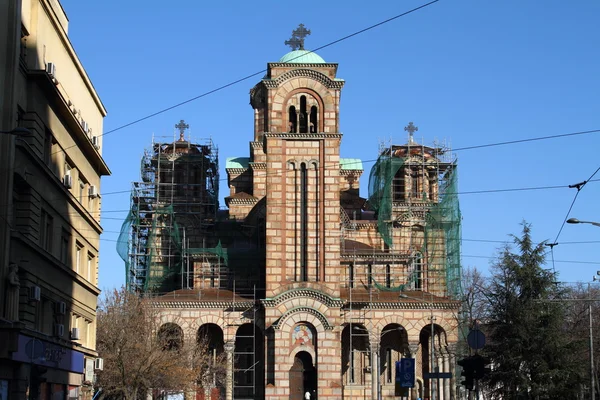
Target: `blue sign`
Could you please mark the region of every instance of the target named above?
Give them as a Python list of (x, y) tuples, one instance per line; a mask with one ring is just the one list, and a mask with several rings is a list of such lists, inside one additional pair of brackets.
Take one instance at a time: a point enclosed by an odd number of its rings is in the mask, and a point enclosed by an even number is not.
[(84, 372), (84, 353), (67, 348), (51, 342), (23, 335), (18, 335), (18, 350), (12, 354), (12, 360), (54, 368), (74, 372), (80, 374)]
[(401, 360), (396, 362), (396, 374), (395, 378), (397, 384), (398, 384), (403, 388), (410, 388), (414, 387), (415, 383), (415, 358), (402, 358)]

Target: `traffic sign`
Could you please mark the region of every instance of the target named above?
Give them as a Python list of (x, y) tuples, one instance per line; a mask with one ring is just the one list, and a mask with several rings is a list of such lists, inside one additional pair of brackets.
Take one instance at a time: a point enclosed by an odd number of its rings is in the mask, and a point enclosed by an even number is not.
[(469, 346), (470, 347), (475, 350), (477, 350), (482, 349), (485, 345), (486, 339), (484, 334), (478, 329), (472, 329), (469, 333), (467, 337), (467, 342)]

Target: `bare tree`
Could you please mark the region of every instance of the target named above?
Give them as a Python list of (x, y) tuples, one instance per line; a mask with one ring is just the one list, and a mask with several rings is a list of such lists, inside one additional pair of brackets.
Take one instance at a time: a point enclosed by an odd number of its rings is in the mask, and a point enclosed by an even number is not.
[(216, 358), (211, 352), (206, 341), (184, 341), (183, 332), (178, 325), (170, 323), (160, 325), (160, 311), (153, 306), (152, 302), (122, 288), (109, 294), (102, 300), (98, 311), (97, 344), (98, 353), (104, 360), (104, 369), (98, 373), (97, 386), (101, 388), (103, 396), (131, 400), (136, 400), (139, 395), (145, 395), (153, 390), (163, 392), (186, 392), (195, 390), (204, 383), (203, 376), (210, 374), (213, 378), (211, 384), (220, 384), (225, 363), (222, 357)]

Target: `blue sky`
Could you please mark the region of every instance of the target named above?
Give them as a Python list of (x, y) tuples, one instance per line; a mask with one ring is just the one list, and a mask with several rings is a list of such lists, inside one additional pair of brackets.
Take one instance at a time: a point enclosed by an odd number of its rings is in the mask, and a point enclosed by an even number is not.
[[(361, 193), (366, 198), (368, 175), (381, 142), (405, 143), (404, 127), (411, 120), (420, 128), (414, 137), (428, 144), (437, 138), (454, 148), (600, 129), (600, 67), (598, 19), (600, 12), (600, 1), (520, 0), (486, 1), (466, 0), (442, 0), (416, 12), (317, 52), (328, 62), (339, 63), (338, 76), (346, 80), (341, 103), (342, 156), (365, 159)], [(306, 40), (306, 49), (313, 49), (423, 4), (427, 1), (311, 1), (296, 2), (262, 1), (201, 2), (189, 0), (162, 2), (107, 0), (102, 2), (61, 0), (69, 19), (69, 37), (108, 111), (105, 132), (238, 79), (260, 71), (290, 50), (283, 43), (300, 22), (313, 32)], [(114, 246), (129, 205), (129, 193), (109, 194), (130, 189), (131, 182), (139, 179), (139, 159), (152, 140), (152, 135), (173, 137), (175, 123), (185, 118), (195, 138), (211, 137), (219, 147), (222, 199), (226, 185), (224, 161), (227, 157), (248, 155), (253, 126), (253, 112), (249, 104), (249, 91), (261, 75), (105, 136), (103, 154), (113, 174), (102, 181), (103, 227), (100, 264), (100, 288), (105, 289), (124, 284), (124, 266)], [(459, 151), (459, 192), (568, 185), (587, 180), (599, 166), (600, 132), (537, 142)], [(461, 194), (463, 264), (487, 271), (491, 259), (510, 233), (519, 233), (522, 219), (532, 223), (534, 240), (555, 240), (577, 189), (559, 188), (542, 190)], [(600, 266), (600, 228), (589, 225), (565, 225), (554, 249), (555, 266), (561, 282), (588, 281)], [(600, 181), (588, 183), (581, 191), (570, 214), (582, 220), (600, 220), (597, 204), (600, 193)]]

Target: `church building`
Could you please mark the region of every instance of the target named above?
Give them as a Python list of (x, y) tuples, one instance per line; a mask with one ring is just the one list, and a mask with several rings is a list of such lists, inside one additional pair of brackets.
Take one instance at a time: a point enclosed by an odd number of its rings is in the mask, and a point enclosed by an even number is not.
[(226, 158), (228, 193), (225, 210), (218, 209), (218, 159), (215, 145), (185, 137), (187, 125), (181, 120), (179, 139), (153, 143), (142, 163), (142, 181), (134, 183), (131, 212), (125, 225), (131, 238), (126, 259), (128, 288), (157, 294), (154, 300), (166, 328), (179, 330), (186, 341), (208, 336), (212, 351), (227, 354), (227, 379), (211, 388), (200, 388), (196, 398), (293, 400), (310, 399), (367, 399), (424, 398), (445, 400), (456, 399), (455, 363), (460, 285), (460, 213), (457, 200), (456, 161), (443, 144), (423, 145), (412, 137), (417, 128), (411, 121), (406, 127), (407, 143), (382, 145), (369, 172), (369, 197), (360, 197), (359, 184), (364, 171), (361, 159), (341, 157), (340, 111), (344, 80), (337, 76), (339, 66), (304, 48), (304, 37), (311, 32), (301, 25), (287, 43), (293, 50), (267, 66), (267, 73), (249, 92), (254, 119), (248, 154)]

